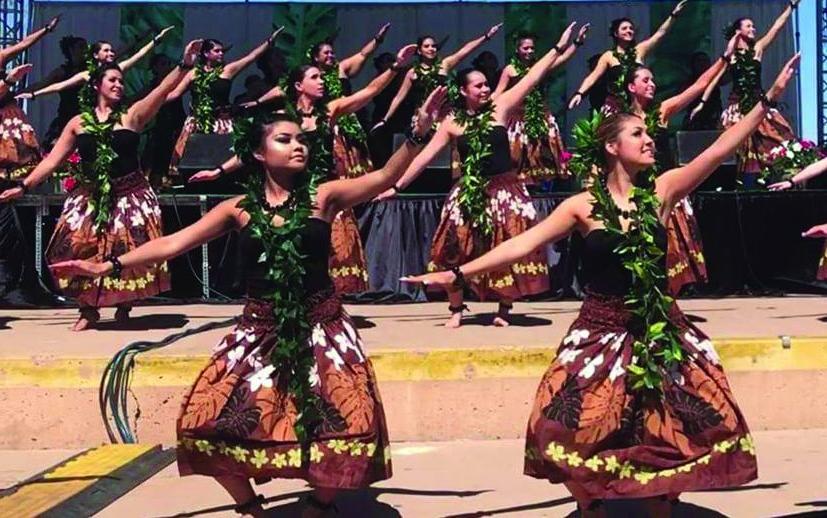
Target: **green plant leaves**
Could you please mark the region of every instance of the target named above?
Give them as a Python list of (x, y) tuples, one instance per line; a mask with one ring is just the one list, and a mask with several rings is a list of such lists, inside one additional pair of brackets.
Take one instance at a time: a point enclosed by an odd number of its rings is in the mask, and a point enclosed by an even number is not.
[(314, 44), (332, 38), (336, 32), (336, 9), (332, 5), (287, 3), (274, 6), (273, 19), (274, 26), (284, 26), (284, 30), (279, 36), (274, 43), (284, 54), (289, 68), (295, 68), (307, 62), (306, 52)]

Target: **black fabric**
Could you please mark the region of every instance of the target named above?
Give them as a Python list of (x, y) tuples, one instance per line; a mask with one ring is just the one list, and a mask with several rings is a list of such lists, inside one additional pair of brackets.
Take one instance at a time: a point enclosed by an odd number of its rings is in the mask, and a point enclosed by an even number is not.
[[(611, 233), (604, 229), (596, 229), (589, 232), (585, 238), (581, 258), (580, 279), (586, 290), (603, 295), (620, 296), (627, 294), (631, 288), (632, 280), (631, 273), (624, 266), (620, 255), (614, 252), (622, 241), (622, 237)], [(659, 226), (659, 231), (655, 236), (655, 241), (659, 248), (664, 251), (661, 266), (665, 276), (666, 266), (666, 258), (665, 253), (667, 245), (666, 228)]]
[[(505, 173), (512, 169), (510, 150), (510, 145), (507, 130), (504, 126), (498, 125), (494, 125), (489, 136), (491, 147), (491, 155), (484, 160), (482, 171), (482, 175), (487, 177)], [(457, 140), (457, 148), (459, 155), (460, 161), (464, 161), (470, 150), (467, 139), (465, 135), (461, 135)]]
[[(112, 162), (110, 173), (111, 178), (121, 177), (138, 170), (139, 166), (138, 150), (140, 142), (140, 134), (128, 129), (122, 128), (112, 131), (112, 149), (117, 155)], [(95, 136), (86, 133), (82, 133), (77, 136), (77, 148), (83, 162), (90, 163), (96, 159), (97, 153)]]
[[(230, 93), (232, 86), (232, 79), (223, 78), (219, 77), (211, 83), (208, 92), (208, 94), (214, 107), (222, 107), (230, 105)], [(193, 90), (193, 105), (197, 105), (198, 101), (195, 97), (195, 93)]]

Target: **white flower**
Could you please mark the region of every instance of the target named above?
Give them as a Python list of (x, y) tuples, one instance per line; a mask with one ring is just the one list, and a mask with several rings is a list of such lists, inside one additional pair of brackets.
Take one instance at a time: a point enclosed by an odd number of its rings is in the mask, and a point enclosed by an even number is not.
[(320, 382), (320, 378), (318, 372), (318, 365), (314, 364), (309, 373), (309, 381), (310, 385), (314, 388), (318, 386)]
[(522, 205), (522, 216), (530, 220), (534, 220), (536, 217), (536, 210), (533, 204), (529, 201)]
[(274, 365), (268, 365), (262, 369), (255, 372), (246, 378), (250, 385), (250, 390), (253, 392), (257, 392), (261, 387), (272, 388), (273, 384), (273, 380), (271, 376), (275, 369)]
[(232, 369), (244, 356), (245, 347), (240, 345), (231, 350), (227, 355), (228, 360), (227, 367), (228, 370)]
[(140, 227), (145, 225), (145, 221), (142, 214), (139, 212), (134, 213), (130, 218), (131, 225), (134, 227)]
[(795, 155), (794, 154), (793, 152), (788, 150), (785, 154), (786, 158), (791, 159), (793, 159)]
[(338, 351), (334, 348), (330, 348), (325, 351), (325, 356), (329, 358), (334, 364), (335, 369), (341, 372), (341, 368), (344, 364), (344, 361)]
[(610, 340), (616, 336), (617, 336), (617, 334), (613, 332), (612, 332), (605, 334), (599, 339), (599, 343), (602, 345), (606, 345)]
[(128, 198), (126, 197), (121, 197), (120, 199), (119, 197), (117, 204), (117, 208), (124, 210), (128, 208)]
[(152, 208), (150, 207), (146, 201), (143, 201), (140, 206), (142, 213), (147, 216), (151, 216), (154, 212)]
[(508, 191), (504, 190), (499, 190), (496, 195), (496, 199), (500, 202), (504, 203), (509, 201), (510, 197), (510, 193)]
[(609, 374), (609, 378), (612, 383), (620, 376), (624, 373), (626, 369), (622, 365), (622, 357), (618, 357), (613, 366)]
[(256, 337), (253, 326), (249, 328), (237, 328), (234, 333), (236, 341), (239, 342), (243, 341), (254, 342), (256, 339)]
[(311, 340), (312, 344), (317, 346), (326, 347), (327, 343), (326, 336), (324, 331), (320, 324), (316, 324), (312, 331)]
[(604, 362), (604, 357), (602, 353), (590, 361), (587, 357), (585, 367), (580, 371), (579, 376), (587, 379), (591, 378), (594, 374), (598, 366), (602, 365)]
[(803, 147), (802, 147), (801, 143), (796, 141), (792, 146), (792, 150), (797, 153), (802, 151)]
[(590, 332), (587, 330), (572, 330), (568, 336), (563, 340), (563, 344), (566, 345), (572, 344), (576, 346), (580, 344), (582, 340), (586, 339), (590, 336)]
[(261, 356), (259, 355), (260, 347), (257, 347), (251, 351), (246, 358), (246, 362), (255, 370), (259, 370), (262, 368), (263, 364)]
[(342, 354), (346, 354), (348, 350), (352, 350), (356, 355), (359, 359), (360, 362), (364, 362), (364, 358), (361, 353), (359, 349), (353, 342), (350, 338), (341, 333), (340, 333), (336, 335), (335, 334), (334, 338)]
[(577, 357), (583, 352), (582, 350), (572, 349), (565, 349), (559, 353), (558, 357), (562, 365), (566, 365), (575, 361)]
[(623, 333), (621, 336), (620, 334), (610, 348), (613, 351), (619, 351), (627, 335), (627, 333)]
[(113, 220), (114, 229), (117, 230), (115, 231), (120, 230), (124, 228), (124, 225), (121, 219), (121, 214), (117, 214)]
[(80, 227), (84, 219), (84, 215), (81, 214), (80, 211), (74, 210), (70, 212), (66, 219), (66, 221), (72, 231), (77, 231)]
[(705, 355), (706, 358), (712, 363), (716, 365), (720, 365), (720, 359), (711, 341), (708, 339), (701, 340), (691, 332), (687, 332), (685, 335), (685, 339), (689, 342)]

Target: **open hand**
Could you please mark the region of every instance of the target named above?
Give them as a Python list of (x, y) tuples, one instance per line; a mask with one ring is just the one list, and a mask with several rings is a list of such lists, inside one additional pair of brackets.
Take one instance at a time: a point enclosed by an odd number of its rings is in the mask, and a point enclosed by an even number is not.
[(60, 15), (54, 17), (50, 20), (46, 26), (47, 31), (49, 32), (53, 31), (58, 24), (60, 19)]
[(15, 83), (21, 79), (33, 69), (33, 64), (26, 63), (12, 68), (8, 73), (6, 77), (7, 77), (8, 82)]
[(672, 16), (676, 16), (680, 14), (684, 8), (688, 0), (681, 0), (672, 11)]
[(485, 34), (485, 38), (490, 40), (500, 29), (503, 25), (502, 21), (501, 23), (498, 24), (491, 27)]
[(164, 36), (175, 28), (175, 27), (176, 26), (173, 25), (166, 27), (160, 31), (156, 38), (156, 39), (160, 39), (164, 37)]
[(437, 122), (447, 99), (448, 88), (445, 86), (439, 86), (433, 90), (418, 111), (414, 128), (414, 133), (421, 136), (427, 135), (435, 122)]
[(802, 233), (802, 237), (813, 238), (823, 238), (827, 237), (827, 224), (820, 225), (814, 226)]
[(790, 189), (794, 186), (791, 180), (784, 180), (784, 181), (771, 184), (767, 188), (771, 191), (782, 191)]
[(202, 170), (196, 173), (189, 177), (188, 183), (193, 183), (211, 181), (215, 180), (221, 176), (221, 171), (215, 167), (214, 169)]
[(416, 54), (417, 50), (417, 44), (410, 44), (401, 48), (397, 53), (396, 60), (394, 64), (397, 68), (405, 66), (410, 59)]
[(564, 30), (559, 39), (556, 46), (560, 49), (565, 49), (568, 45), (572, 35), (575, 27), (578, 22), (574, 21)]
[(569, 103), (568, 108), (570, 110), (572, 110), (579, 106), (582, 101), (582, 95), (578, 93), (576, 93), (571, 99)]
[(379, 40), (380, 42), (385, 36), (385, 35), (388, 31), (391, 25), (391, 23), (390, 22), (386, 22), (379, 30), (376, 34), (375, 39)]
[(68, 260), (49, 265), (50, 269), (55, 276), (65, 277), (70, 276), (99, 277), (106, 275), (110, 269), (108, 263), (100, 263), (83, 260)]
[(801, 56), (800, 52), (794, 55), (785, 65), (778, 75), (774, 83), (767, 93), (767, 98), (771, 101), (775, 101), (780, 98), (794, 74)]
[(590, 29), (590, 23), (587, 23), (580, 28), (577, 36), (575, 39), (575, 44), (579, 45), (583, 44)]
[(421, 284), (425, 286), (437, 285), (446, 288), (452, 287), (454, 282), (456, 279), (456, 275), (450, 271), (440, 271), (442, 272), (437, 272), (414, 276), (406, 276), (399, 279), (403, 282), (411, 284)]
[(23, 188), (19, 187), (14, 187), (0, 192), (0, 203), (12, 201), (21, 197), (24, 193)]
[(189, 42), (186, 46), (183, 52), (183, 56), (182, 61), (188, 66), (193, 66), (200, 52), (203, 43), (203, 39), (197, 39)]

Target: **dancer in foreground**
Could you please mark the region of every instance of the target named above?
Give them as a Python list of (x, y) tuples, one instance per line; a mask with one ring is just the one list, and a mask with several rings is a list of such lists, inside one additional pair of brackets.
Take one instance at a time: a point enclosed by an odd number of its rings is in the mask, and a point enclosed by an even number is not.
[(670, 516), (670, 502), (683, 492), (741, 485), (758, 477), (753, 440), (734, 398), (716, 352), (710, 340), (684, 316), (666, 292), (665, 260), (666, 226), (672, 207), (706, 179), (760, 124), (793, 75), (798, 55), (788, 62), (769, 91), (752, 110), (692, 162), (654, 178), (655, 149), (642, 118), (625, 112), (611, 115), (578, 141), (579, 158), (598, 167), (600, 176), (587, 191), (567, 199), (542, 222), (477, 259), (452, 270), (405, 278), (406, 281), (459, 289), (467, 280), (517, 261), (539, 248), (577, 231), (584, 237), (583, 280), (587, 296), (577, 317), (540, 384), (528, 425), (525, 462), (526, 475), (567, 485), (585, 517), (607, 516), (602, 500), (628, 498), (645, 499), (652, 517)]
[(182, 475), (198, 473), (215, 477), (239, 505), (235, 511), (252, 516), (266, 516), (260, 496), (256, 496), (249, 480), (263, 481), (275, 478), (303, 478), (314, 488), (302, 516), (321, 517), (331, 506), (337, 490), (360, 488), (392, 476), (384, 414), (370, 360), (366, 358), (353, 322), (343, 309), (328, 273), (331, 222), (338, 212), (369, 200), (396, 182), (421, 147), (447, 92), (441, 87), (433, 92), (419, 113), (418, 123), (409, 137), (384, 168), (359, 178), (337, 180), (318, 185), (328, 174), (329, 162), (314, 155), (321, 147), (314, 145), (310, 151), (299, 122), (277, 113), (267, 122), (253, 122), (248, 134), (236, 140), (246, 144), (239, 151), (247, 163), (257, 164), (263, 171), (250, 177), (248, 194), (222, 202), (194, 225), (105, 262), (70, 261), (51, 266), (58, 275), (112, 276), (122, 270), (165, 261), (232, 230), (240, 230), (247, 271), (247, 302), (238, 326), (219, 343), (214, 356), (187, 395), (177, 424), (179, 469)]

